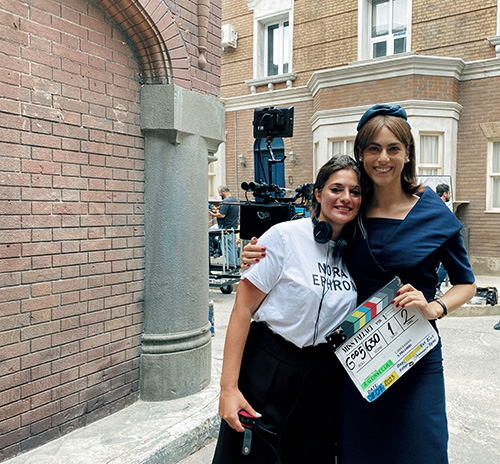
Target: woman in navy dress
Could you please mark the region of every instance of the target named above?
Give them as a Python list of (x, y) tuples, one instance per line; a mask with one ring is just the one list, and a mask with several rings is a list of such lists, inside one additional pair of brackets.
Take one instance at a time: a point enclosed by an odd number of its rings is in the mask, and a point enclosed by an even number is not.
[[(355, 141), (355, 155), (364, 175), (363, 195), (364, 199), (363, 212), (364, 234), (360, 233), (344, 253), (344, 258), (358, 287), (358, 303), (361, 303), (396, 276), (400, 277), (404, 284), (394, 302), (400, 306), (417, 306), (437, 330), (436, 321), (469, 300), (475, 293), (474, 277), (460, 233), (462, 225), (430, 187), (424, 190), (416, 181), (416, 166), (415, 145), (405, 110), (400, 105), (375, 105), (364, 114), (358, 125), (358, 134)], [(447, 448), (448, 438), (441, 342), (374, 402), (369, 403), (360, 394), (346, 372), (341, 381), (342, 391), (340, 396), (339, 435), (337, 454), (339, 464), (448, 464)], [(434, 299), (437, 280), (437, 265), (441, 261), (448, 272), (452, 286), (440, 299)], [(241, 262), (249, 264), (266, 252), (253, 241), (245, 249)]]
[[(424, 190), (416, 181), (416, 166), (415, 145), (404, 109), (398, 105), (377, 105), (366, 112), (360, 121), (355, 142), (355, 156), (365, 174), (364, 217), (366, 236), (359, 235), (345, 254), (346, 263), (358, 287), (358, 302), (361, 303), (395, 276), (400, 277), (407, 292), (394, 300), (400, 306), (417, 306), (436, 329), (436, 320), (462, 305), (475, 294), (474, 277), (461, 236), (462, 225), (432, 189), (428, 187)], [(341, 395), (340, 432), (338, 447), (339, 463), (444, 464), (448, 462), (447, 449), (448, 438), (441, 342), (374, 402), (369, 403), (361, 396), (348, 376), (343, 379), (343, 391)], [(452, 286), (440, 299), (435, 299), (438, 265), (440, 261), (448, 272)]]

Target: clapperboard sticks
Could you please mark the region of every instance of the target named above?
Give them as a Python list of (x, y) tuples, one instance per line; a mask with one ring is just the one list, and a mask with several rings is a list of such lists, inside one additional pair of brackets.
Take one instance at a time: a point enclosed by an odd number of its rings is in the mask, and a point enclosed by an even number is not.
[(327, 333), (325, 337), (329, 345), (335, 350), (344, 342), (354, 335), (378, 314), (389, 305), (391, 301), (395, 298), (398, 291), (402, 284), (400, 278), (396, 276), (385, 286), (375, 293), (363, 303), (357, 307), (355, 311), (344, 320), (339, 326)]

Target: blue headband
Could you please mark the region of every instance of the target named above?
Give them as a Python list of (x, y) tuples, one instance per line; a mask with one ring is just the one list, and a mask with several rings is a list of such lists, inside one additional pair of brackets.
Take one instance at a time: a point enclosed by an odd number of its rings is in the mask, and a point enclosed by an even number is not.
[(377, 104), (366, 111), (361, 118), (359, 122), (357, 128), (358, 132), (364, 124), (370, 119), (378, 115), (383, 115), (394, 116), (398, 117), (403, 118), (411, 129), (411, 127), (407, 120), (407, 114), (405, 110), (402, 106), (398, 105)]

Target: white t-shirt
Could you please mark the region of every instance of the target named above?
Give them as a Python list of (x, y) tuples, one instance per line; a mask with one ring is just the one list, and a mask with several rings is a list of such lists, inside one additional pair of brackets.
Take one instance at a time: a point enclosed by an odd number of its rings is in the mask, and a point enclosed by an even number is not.
[(253, 320), (266, 322), (271, 330), (299, 347), (309, 346), (313, 343), (315, 327), (321, 302), (317, 339), (314, 344), (324, 343), (326, 333), (340, 324), (356, 307), (356, 287), (341, 258), (333, 258), (334, 241), (324, 244), (317, 243), (313, 236), (313, 225), (310, 217), (276, 224), (258, 239), (260, 244), (266, 247), (266, 257), (243, 273), (242, 278), (246, 278), (261, 291), (268, 294), (254, 315)]

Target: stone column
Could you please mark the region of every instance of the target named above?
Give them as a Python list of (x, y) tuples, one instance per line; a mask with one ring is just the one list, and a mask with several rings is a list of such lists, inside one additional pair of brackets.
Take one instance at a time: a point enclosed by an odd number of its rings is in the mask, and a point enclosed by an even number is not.
[(189, 91), (173, 85), (146, 85), (141, 88), (141, 128), (145, 136), (145, 275), (144, 320), (140, 373), (140, 398), (146, 401), (159, 401), (179, 398), (198, 392), (209, 384), (211, 376), (211, 337), (208, 316), (208, 231), (207, 213), (208, 195), (208, 162), (224, 137), (224, 109), (216, 98)]

